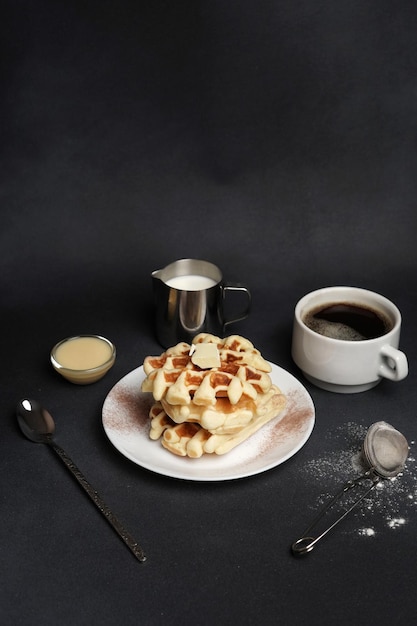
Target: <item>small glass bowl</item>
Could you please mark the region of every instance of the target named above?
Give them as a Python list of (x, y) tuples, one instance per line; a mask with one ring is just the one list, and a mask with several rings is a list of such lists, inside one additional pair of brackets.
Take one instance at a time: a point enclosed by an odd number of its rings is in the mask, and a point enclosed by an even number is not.
[[(104, 337), (97, 335), (77, 335), (79, 336), (69, 337), (58, 342), (51, 350), (50, 357), (52, 365), (56, 371), (66, 379), (74, 384), (85, 385), (95, 382), (102, 378), (110, 369), (114, 364), (116, 357), (116, 349), (113, 343)], [(65, 355), (65, 344), (73, 343), (72, 357), (76, 353), (78, 348), (82, 363), (76, 367), (68, 362), (68, 355)], [(89, 354), (89, 346), (92, 347), (95, 342), (100, 342), (103, 354), (101, 359), (99, 355), (94, 358)]]

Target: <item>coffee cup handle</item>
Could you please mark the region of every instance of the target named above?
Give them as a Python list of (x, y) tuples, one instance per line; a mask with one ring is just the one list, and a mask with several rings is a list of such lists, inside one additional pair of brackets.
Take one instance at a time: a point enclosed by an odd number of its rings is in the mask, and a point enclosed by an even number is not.
[(408, 374), (408, 363), (406, 355), (401, 351), (389, 345), (385, 345), (381, 347), (382, 362), (379, 369), (379, 375), (394, 381), (398, 381), (404, 379)]
[(248, 288), (242, 284), (236, 283), (224, 283), (221, 285), (222, 291), (222, 298), (223, 306), (228, 293), (229, 292), (242, 292), (246, 294), (246, 308), (241, 312), (236, 314), (232, 317), (229, 318), (223, 317), (223, 330), (228, 325), (232, 323), (240, 321), (248, 317), (250, 312), (251, 304), (251, 294)]

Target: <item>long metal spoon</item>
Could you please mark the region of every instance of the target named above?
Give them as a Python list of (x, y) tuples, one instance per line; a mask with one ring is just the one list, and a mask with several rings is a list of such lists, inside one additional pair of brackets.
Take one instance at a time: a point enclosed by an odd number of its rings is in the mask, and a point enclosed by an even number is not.
[[(403, 434), (385, 422), (381, 421), (370, 425), (363, 444), (363, 455), (369, 468), (363, 475), (353, 480), (349, 480), (320, 513), (304, 532), (302, 537), (292, 544), (292, 552), (296, 555), (302, 555), (310, 552), (321, 539), (341, 521), (384, 479), (396, 477), (403, 469), (408, 456), (409, 448), (408, 443)], [(344, 493), (359, 485), (366, 480), (371, 480), (371, 485), (355, 503), (351, 506), (332, 524), (316, 537), (309, 535), (313, 529), (329, 509), (331, 509)]]
[(127, 531), (73, 462), (67, 455), (63, 449), (54, 442), (53, 437), (55, 430), (55, 424), (53, 419), (49, 412), (44, 409), (37, 401), (29, 399), (23, 399), (18, 403), (17, 410), (17, 419), (20, 427), (24, 435), (33, 442), (46, 444), (54, 450), (110, 524), (138, 560), (144, 562), (146, 557), (142, 549), (139, 545)]

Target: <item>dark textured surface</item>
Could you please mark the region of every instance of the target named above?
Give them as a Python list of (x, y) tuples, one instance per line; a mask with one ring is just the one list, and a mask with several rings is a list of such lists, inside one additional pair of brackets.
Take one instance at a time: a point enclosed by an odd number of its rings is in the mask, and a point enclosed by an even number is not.
[[(353, 515), (307, 559), (293, 559), (288, 548), (317, 511), (320, 496), (338, 488), (346, 446), (360, 446), (351, 424), (364, 427), (381, 418), (392, 423), (413, 442), (416, 436), (416, 388), (417, 246), (416, 177), (417, 9), (414, 3), (385, 0), (300, 2), (120, 2), (22, 2), (3, 2), (1, 25), (1, 185), (0, 272), (2, 329), (0, 466), (1, 530), (0, 616), (3, 624), (214, 624), (239, 623), (334, 624), (403, 624), (415, 617), (415, 464), (411, 460), (404, 481), (410, 490), (394, 501), (398, 517), (406, 521), (397, 529), (388, 528), (385, 512)], [(108, 442), (101, 425), (101, 407), (110, 388), (148, 355), (161, 352), (152, 330), (151, 271), (181, 257), (204, 258), (221, 266), (227, 279), (248, 283), (253, 295), (252, 315), (231, 329), (250, 338), (267, 358), (300, 377), (289, 353), (294, 304), (307, 291), (332, 284), (351, 284), (376, 290), (395, 301), (403, 313), (402, 346), (409, 358), (410, 374), (402, 383), (384, 382), (365, 394), (344, 397), (307, 386), (316, 406), (317, 423), (309, 442), (296, 456), (272, 471), (241, 481), (206, 484), (184, 482), (152, 474), (125, 460)], [(142, 545), (149, 559), (144, 565), (137, 563), (48, 448), (26, 441), (16, 427), (15, 404), (23, 396), (36, 397), (55, 417), (58, 441)], [(58, 377), (47, 362), (51, 345), (67, 335), (92, 332), (106, 335), (118, 346), (117, 364), (101, 382), (77, 388)], [(360, 537), (355, 529), (365, 525), (377, 529), (374, 537)], [(320, 459), (332, 460), (327, 474), (320, 465)]]

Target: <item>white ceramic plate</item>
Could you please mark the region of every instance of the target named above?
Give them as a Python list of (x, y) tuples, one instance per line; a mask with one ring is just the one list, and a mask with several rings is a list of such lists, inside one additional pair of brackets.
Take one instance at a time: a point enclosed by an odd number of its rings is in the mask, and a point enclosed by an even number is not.
[(242, 478), (263, 472), (281, 464), (298, 452), (308, 439), (314, 427), (315, 415), (314, 407), (311, 397), (299, 381), (286, 371), (271, 363), (272, 371), (270, 375), (272, 380), (287, 397), (287, 406), (277, 419), (273, 419), (244, 442), (224, 455), (205, 455), (196, 459), (176, 456), (162, 447), (160, 441), (153, 441), (148, 437), (149, 427), (148, 413), (153, 401), (151, 393), (141, 393), (141, 384), (145, 376), (142, 366), (135, 369), (119, 381), (108, 394), (103, 405), (102, 417), (104, 429), (109, 439), (116, 449), (133, 462), (144, 468), (169, 477), (198, 481), (221, 481)]

